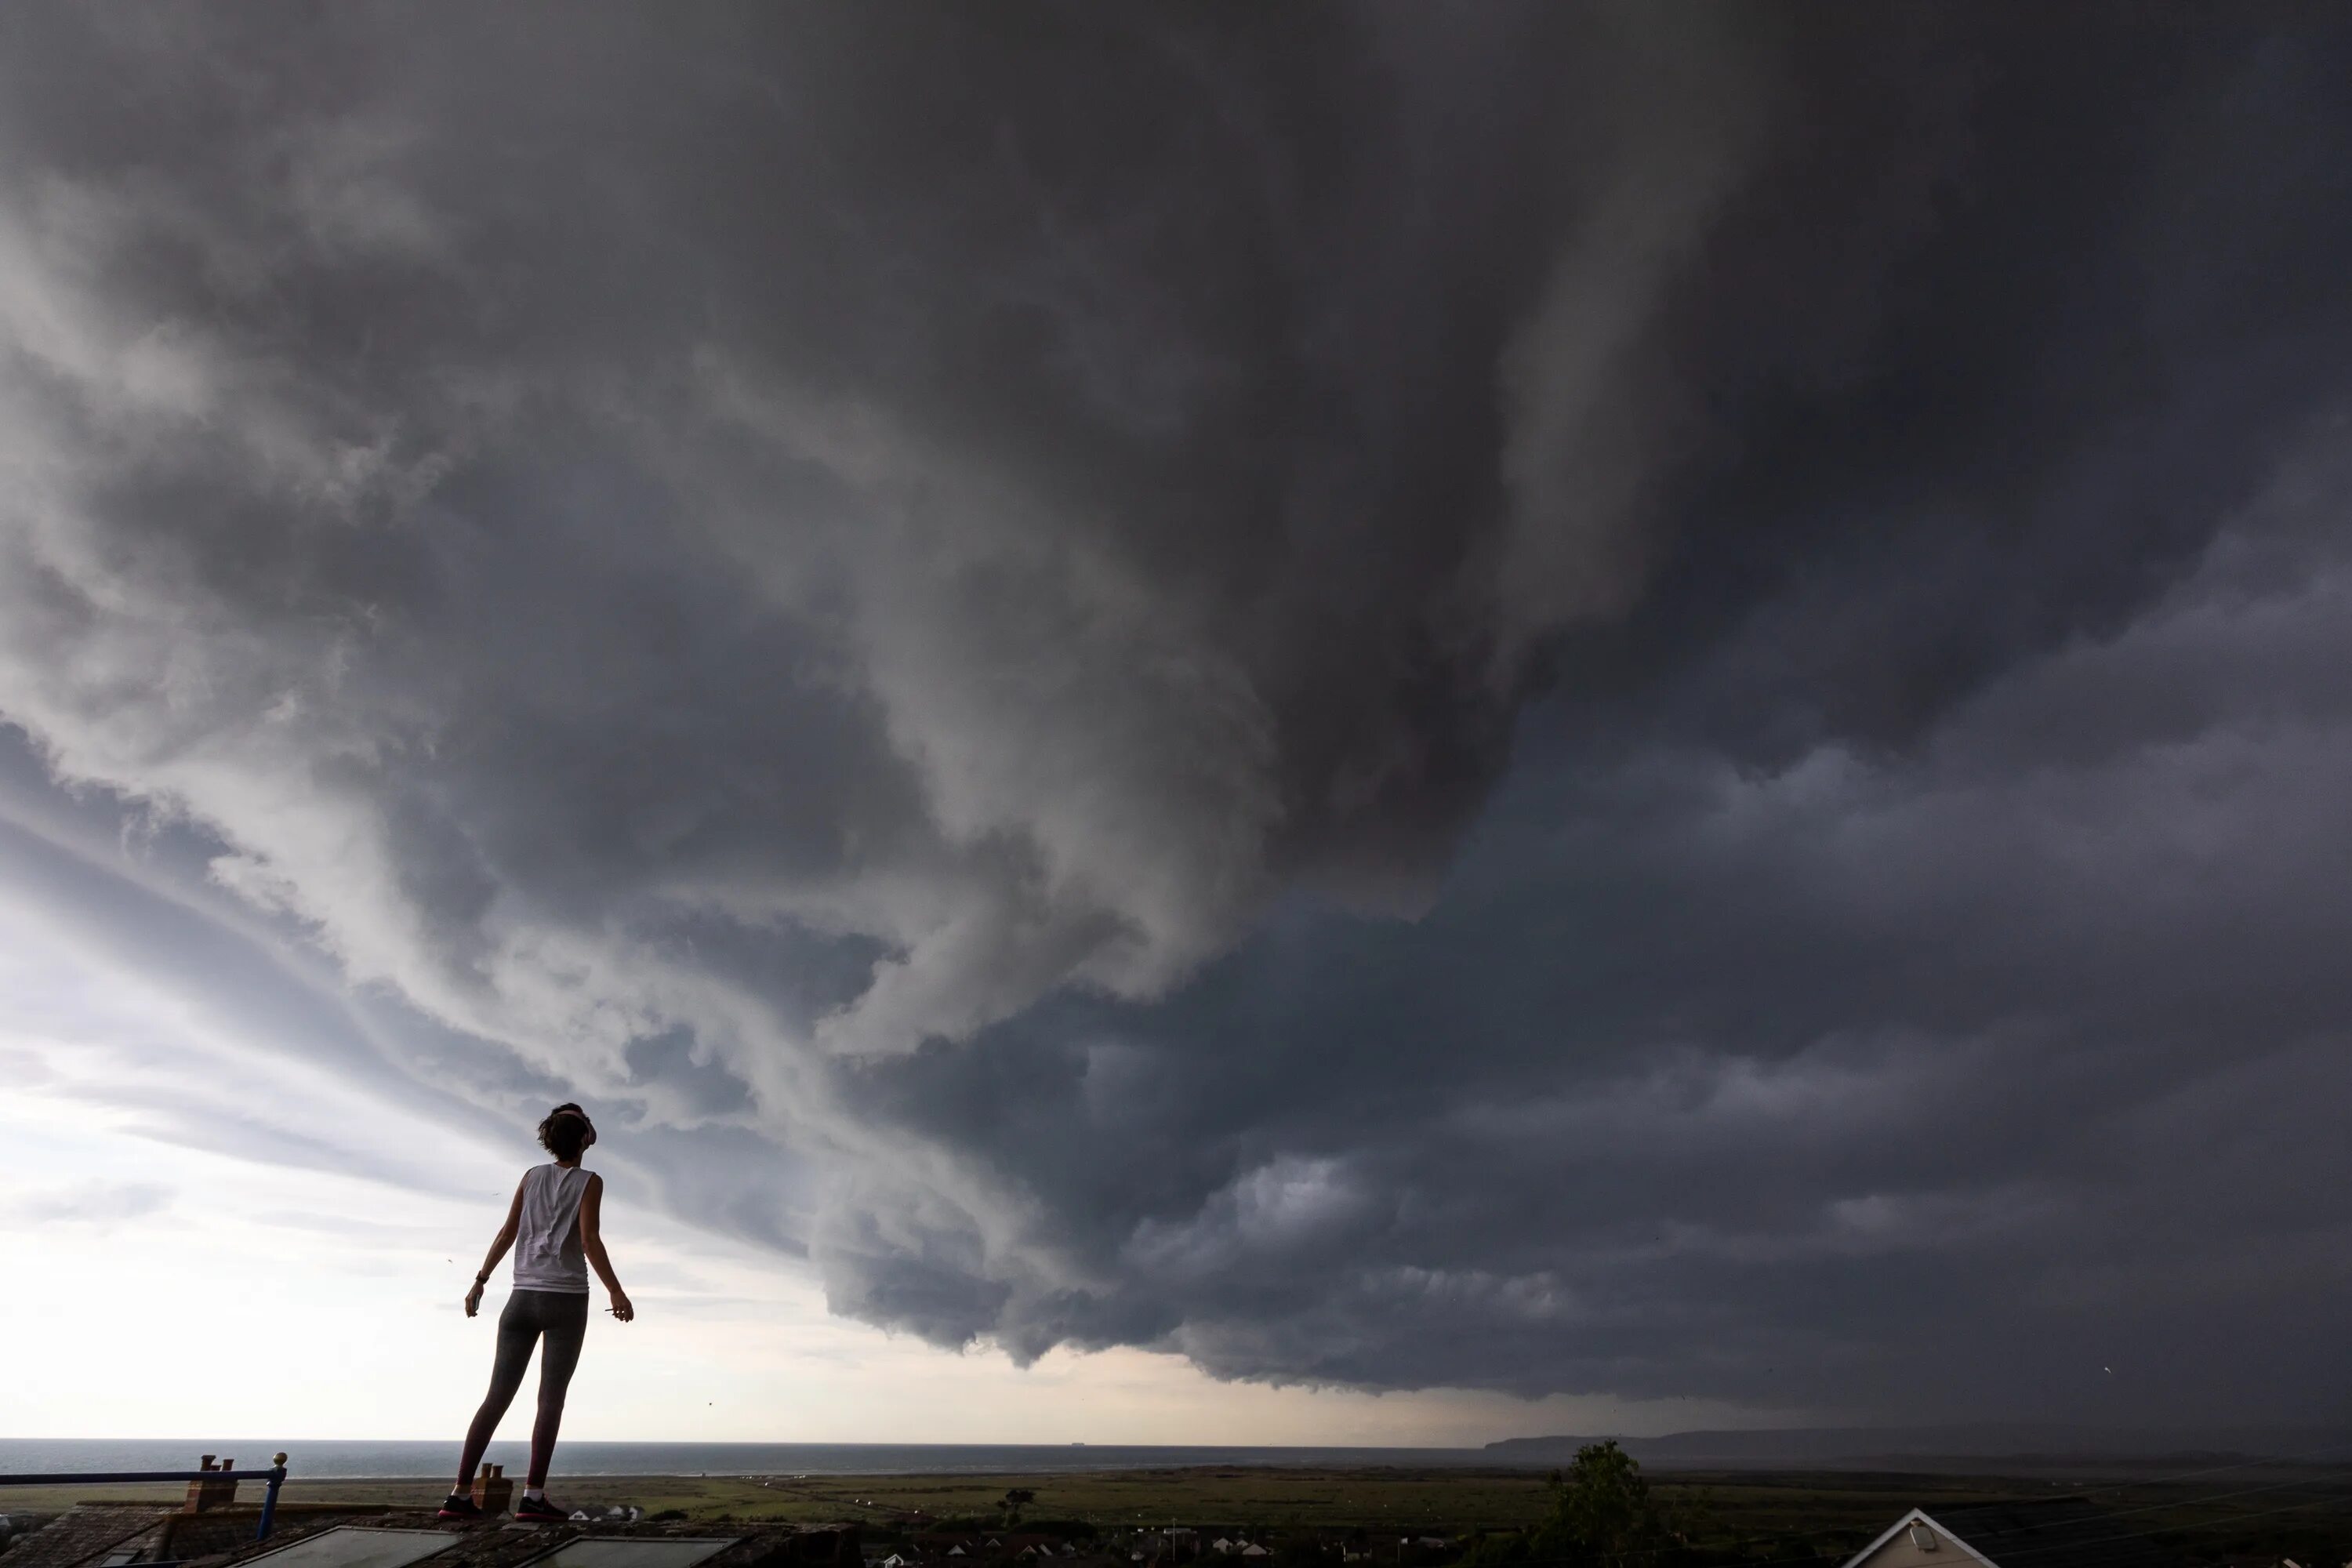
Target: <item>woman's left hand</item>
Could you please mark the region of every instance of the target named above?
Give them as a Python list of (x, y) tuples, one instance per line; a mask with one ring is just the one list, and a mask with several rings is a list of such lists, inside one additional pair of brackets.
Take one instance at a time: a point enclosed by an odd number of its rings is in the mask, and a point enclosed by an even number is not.
[(485, 1288), (481, 1282), (477, 1281), (465, 1298), (464, 1306), (466, 1316), (470, 1319), (477, 1316)]

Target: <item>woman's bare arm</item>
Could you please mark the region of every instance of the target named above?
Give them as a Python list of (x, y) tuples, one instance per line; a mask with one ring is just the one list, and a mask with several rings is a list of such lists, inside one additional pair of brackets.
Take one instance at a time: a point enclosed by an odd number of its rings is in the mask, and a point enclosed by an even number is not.
[(591, 1173), (583, 1195), (579, 1215), (579, 1226), (583, 1255), (611, 1295), (611, 1312), (619, 1321), (629, 1322), (634, 1317), (633, 1305), (618, 1282), (601, 1237), (601, 1202), (603, 1184), (600, 1174)]
[(519, 1232), (524, 1186), (519, 1182), (505, 1221), (494, 1238), (476, 1279), (465, 1300), (466, 1315), (470, 1318), (477, 1314), (487, 1278), (495, 1268), (513, 1244)]

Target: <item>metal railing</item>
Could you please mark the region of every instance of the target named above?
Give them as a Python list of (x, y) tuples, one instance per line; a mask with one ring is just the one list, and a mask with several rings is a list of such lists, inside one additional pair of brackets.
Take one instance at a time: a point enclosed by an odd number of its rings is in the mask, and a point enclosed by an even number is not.
[(124, 1471), (35, 1474), (0, 1473), (0, 1487), (44, 1485), (61, 1486), (139, 1483), (194, 1482), (225, 1484), (233, 1490), (236, 1482), (251, 1479), (264, 1481), (266, 1489), (254, 1541), (267, 1540), (272, 1529), (280, 1488), (288, 1476), (286, 1453), (274, 1454), (271, 1469), (256, 1472), (238, 1472), (231, 1468), (205, 1468), (184, 1471)]

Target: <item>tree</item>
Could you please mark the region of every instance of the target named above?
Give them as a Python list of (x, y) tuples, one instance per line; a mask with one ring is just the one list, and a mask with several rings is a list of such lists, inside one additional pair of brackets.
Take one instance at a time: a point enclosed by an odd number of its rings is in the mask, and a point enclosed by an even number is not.
[(1606, 1564), (1611, 1568), (1634, 1568), (1664, 1543), (1664, 1532), (1638, 1464), (1613, 1441), (1581, 1447), (1557, 1488), (1550, 1528), (1559, 1533), (1563, 1556), (1572, 1562)]
[(1282, 1535), (1275, 1543), (1274, 1568), (1320, 1568), (1326, 1554), (1320, 1533), (1310, 1529), (1294, 1529)]
[(1581, 1447), (1565, 1473), (1555, 1471), (1548, 1480), (1553, 1495), (1550, 1515), (1532, 1529), (1515, 1536), (1488, 1535), (1474, 1541), (1465, 1557), (1465, 1568), (1659, 1568), (1669, 1539), (1637, 1464), (1612, 1441)]
[(1020, 1521), (1022, 1510), (1034, 1500), (1035, 1494), (1033, 1489), (1012, 1489), (1005, 1493), (1001, 1503), (1008, 1527)]

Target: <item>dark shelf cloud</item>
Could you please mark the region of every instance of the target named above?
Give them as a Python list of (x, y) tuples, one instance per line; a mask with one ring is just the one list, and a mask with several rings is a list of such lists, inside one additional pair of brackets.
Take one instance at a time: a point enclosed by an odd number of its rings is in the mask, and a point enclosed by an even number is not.
[[(1229, 1378), (1706, 1399), (1854, 1418), (2300, 1421), (2338, 1413), (2347, 1387), (2352, 874), (2352, 30), (2322, 11), (1072, 5), (470, 10), (13, 6), (0, 16), (0, 865), (20, 888), (382, 1093), (519, 1125), (577, 1094), (666, 1213), (806, 1261), (839, 1311), (950, 1346), (1154, 1346)], [(155, 1138), (239, 1142), (296, 1168), (334, 1162), (331, 1132), (188, 1114), (126, 1085)], [(37, 1200), (97, 1220), (171, 1201), (123, 1185)]]

